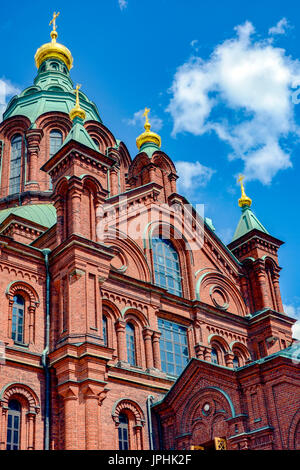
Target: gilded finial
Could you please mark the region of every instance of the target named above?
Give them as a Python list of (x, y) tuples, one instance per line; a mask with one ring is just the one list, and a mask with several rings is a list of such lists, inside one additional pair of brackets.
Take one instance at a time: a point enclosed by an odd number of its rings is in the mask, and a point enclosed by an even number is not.
[(244, 207), (246, 206), (250, 207), (252, 203), (252, 200), (246, 195), (243, 182), (245, 178), (245, 176), (241, 175), (239, 175), (237, 182), (239, 182), (241, 186), (241, 197), (238, 201), (240, 207)]
[(70, 51), (66, 47), (61, 44), (56, 42), (58, 34), (56, 30), (57, 28), (56, 20), (60, 13), (61, 12), (54, 12), (52, 19), (49, 24), (50, 27), (52, 24), (52, 30), (50, 34), (51, 38), (51, 42), (44, 44), (36, 51), (35, 58), (35, 62), (38, 69), (44, 61), (50, 58), (55, 58), (61, 60), (66, 66), (70, 70), (73, 64), (73, 58)]
[(50, 27), (52, 23), (53, 24), (53, 28), (50, 34), (50, 35), (52, 39), (52, 43), (55, 43), (58, 35), (56, 31), (57, 26), (56, 25), (56, 18), (59, 16), (60, 12), (54, 12), (53, 15), (53, 17), (49, 24)]
[(145, 122), (144, 126), (145, 130), (136, 140), (136, 143), (139, 150), (143, 144), (150, 143), (154, 144), (158, 147), (162, 146), (161, 145), (161, 139), (159, 135), (151, 131), (150, 132), (151, 126), (151, 125), (149, 121), (148, 115), (150, 111), (150, 108), (145, 107), (144, 114), (143, 112), (143, 117), (145, 117)]
[(83, 120), (85, 119), (86, 115), (85, 111), (80, 107), (79, 94), (79, 90), (81, 87), (80, 83), (79, 85), (78, 83), (73, 91), (74, 92), (76, 96), (76, 101), (74, 109), (73, 107), (69, 114), (70, 118), (72, 121), (77, 117), (81, 118)]

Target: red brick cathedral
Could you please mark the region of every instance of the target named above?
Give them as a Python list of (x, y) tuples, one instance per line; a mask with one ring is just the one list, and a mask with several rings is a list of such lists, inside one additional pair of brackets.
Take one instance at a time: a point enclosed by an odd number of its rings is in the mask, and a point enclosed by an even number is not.
[(245, 195), (242, 177), (241, 216), (232, 242), (226, 247), (216, 234), (211, 220), (199, 214), (176, 189), (177, 172), (171, 159), (161, 148), (160, 136), (150, 130), (149, 109), (145, 109), (145, 131), (137, 139), (138, 154), (132, 159), (124, 143), (116, 138), (104, 125), (95, 104), (71, 80), (72, 55), (66, 47), (57, 42), (56, 18), (54, 14), (51, 42), (40, 46), (35, 55), (37, 75), (32, 84), (8, 103), (0, 129), (0, 449), (32, 449), (300, 449), (300, 404), (297, 350), (291, 331), (294, 321), (284, 313), (280, 294), (277, 252), (282, 242), (268, 232), (251, 210), (251, 199)]

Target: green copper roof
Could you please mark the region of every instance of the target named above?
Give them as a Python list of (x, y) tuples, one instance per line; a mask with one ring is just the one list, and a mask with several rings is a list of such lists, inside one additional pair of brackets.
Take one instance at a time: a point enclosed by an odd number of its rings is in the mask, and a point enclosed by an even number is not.
[(14, 214), (25, 219), (29, 221), (34, 222), (48, 228), (52, 226), (56, 223), (56, 210), (52, 204), (34, 204), (30, 205), (26, 205), (14, 207), (6, 209), (0, 211), (0, 225), (10, 214)]
[(265, 228), (259, 221), (252, 211), (249, 206), (245, 206), (243, 207), (242, 208), (242, 214), (237, 227), (232, 241), (234, 241), (254, 229), (256, 229), (267, 234), (269, 234), (269, 233)]
[(99, 151), (99, 149), (92, 139), (83, 125), (83, 121), (80, 117), (75, 117), (73, 121), (73, 125), (69, 133), (63, 143), (64, 147), (70, 140), (74, 140), (94, 150)]
[(154, 152), (158, 151), (160, 150), (159, 146), (154, 143), (150, 142), (146, 142), (140, 147), (139, 152), (139, 153), (144, 152), (148, 155), (149, 158), (151, 158)]
[[(34, 85), (30, 86), (18, 95), (14, 96), (9, 103), (6, 110), (3, 115), (4, 120), (10, 117), (18, 115), (26, 116), (33, 125), (37, 118), (43, 114), (49, 112), (62, 112), (68, 114), (75, 104), (75, 95), (73, 92), (73, 83), (69, 75), (69, 72), (65, 65), (57, 59), (47, 59), (38, 70), (38, 74), (34, 81)], [(79, 91), (80, 103), (81, 107), (86, 113), (86, 120), (94, 120), (102, 122), (96, 105), (83, 93)]]

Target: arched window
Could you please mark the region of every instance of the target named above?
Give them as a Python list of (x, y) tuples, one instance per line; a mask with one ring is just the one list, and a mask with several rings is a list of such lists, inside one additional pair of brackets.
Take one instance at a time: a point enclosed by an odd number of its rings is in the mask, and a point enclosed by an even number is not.
[(240, 366), (239, 362), (239, 358), (236, 354), (233, 359), (233, 366), (234, 368), (238, 368)]
[(93, 141), (99, 150), (100, 146), (98, 140), (94, 138), (92, 138)]
[(180, 269), (179, 258), (177, 253), (170, 241), (161, 237), (152, 238), (153, 259), (155, 276), (155, 283), (161, 287), (165, 288), (171, 293), (182, 297), (182, 290)]
[(129, 441), (128, 424), (128, 420), (127, 416), (123, 413), (119, 415), (119, 425), (118, 430), (119, 446), (119, 450), (128, 450), (129, 448)]
[(130, 365), (136, 365), (136, 361), (135, 340), (135, 331), (134, 327), (131, 323), (127, 323), (126, 328), (126, 334), (127, 354), (127, 360)]
[(20, 435), (21, 413), (21, 406), (18, 401), (13, 399), (9, 402), (8, 406), (7, 423), (7, 439), (6, 450), (19, 450), (20, 446)]
[(50, 158), (58, 151), (61, 146), (63, 141), (63, 137), (61, 132), (57, 130), (54, 130), (50, 132), (50, 149), (49, 156)]
[(24, 342), (24, 317), (25, 303), (24, 299), (21, 295), (17, 295), (13, 298), (12, 323), (12, 339), (15, 341), (22, 343)]
[(219, 364), (218, 354), (216, 349), (214, 348), (212, 348), (211, 353), (211, 362), (214, 364)]
[(108, 347), (108, 325), (107, 318), (108, 317), (104, 316), (102, 318), (102, 328), (103, 340), (104, 346)]
[(21, 171), (22, 143), (22, 136), (18, 134), (13, 137), (11, 141), (11, 157), (10, 166), (9, 189), (9, 194), (14, 194), (20, 192), (21, 175)]

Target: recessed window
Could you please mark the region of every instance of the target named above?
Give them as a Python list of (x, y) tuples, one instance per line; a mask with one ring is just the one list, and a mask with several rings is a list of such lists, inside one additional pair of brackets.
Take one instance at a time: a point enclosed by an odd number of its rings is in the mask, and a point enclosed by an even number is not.
[(216, 349), (214, 348), (212, 348), (211, 353), (211, 362), (214, 364), (219, 364), (218, 354)]
[(103, 316), (102, 321), (102, 328), (103, 340), (104, 346), (108, 347), (108, 332), (107, 317), (105, 316)]
[(22, 145), (22, 135), (17, 135), (12, 138), (11, 143), (11, 157), (10, 166), (9, 189), (9, 194), (14, 194), (20, 192), (21, 174), (21, 167)]
[(62, 134), (61, 132), (57, 130), (54, 130), (50, 132), (50, 150), (49, 154), (50, 158), (58, 151), (62, 144), (63, 138)]
[(158, 328), (161, 333), (160, 342), (161, 366), (163, 371), (170, 375), (177, 376), (179, 375), (187, 364), (189, 359), (187, 336), (187, 329), (184, 327), (175, 323), (162, 319), (158, 319)]
[(7, 424), (7, 439), (6, 450), (19, 450), (20, 446), (20, 437), (21, 407), (20, 403), (16, 400), (10, 400), (8, 405)]
[(22, 343), (24, 342), (24, 317), (25, 303), (24, 299), (21, 295), (17, 295), (13, 298), (12, 321), (12, 339), (15, 341)]
[(127, 354), (127, 361), (128, 361), (130, 365), (136, 365), (136, 361), (135, 340), (135, 331), (134, 327), (131, 323), (127, 323), (126, 328), (126, 334)]
[(98, 140), (94, 138), (92, 138), (93, 142), (94, 142), (98, 149), (100, 148)]
[(178, 296), (182, 296), (182, 290), (180, 268), (179, 259), (178, 254), (170, 241), (161, 237), (154, 237), (152, 241), (153, 258), (155, 278), (155, 284), (168, 290), (169, 292)]
[(239, 363), (239, 358), (236, 354), (233, 359), (233, 366), (234, 368), (238, 368), (240, 364)]
[(119, 450), (128, 450), (129, 448), (128, 424), (128, 420), (127, 416), (123, 413), (119, 415), (118, 440), (119, 438)]

